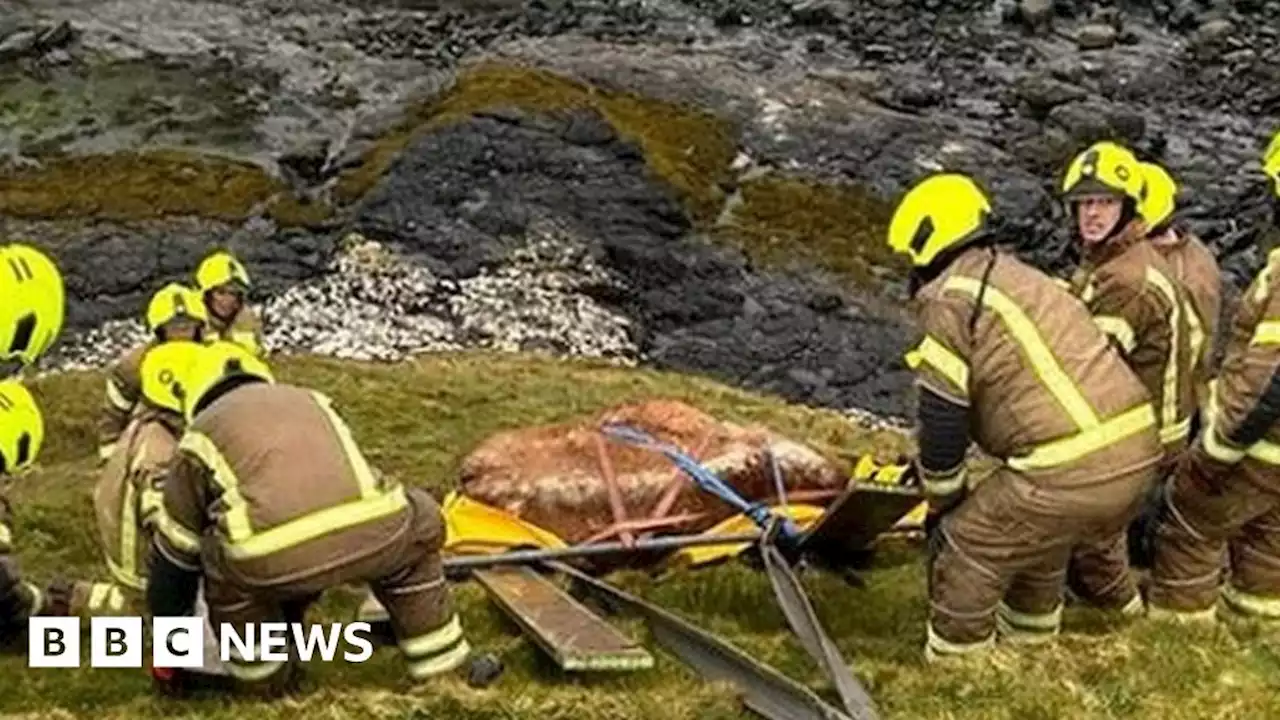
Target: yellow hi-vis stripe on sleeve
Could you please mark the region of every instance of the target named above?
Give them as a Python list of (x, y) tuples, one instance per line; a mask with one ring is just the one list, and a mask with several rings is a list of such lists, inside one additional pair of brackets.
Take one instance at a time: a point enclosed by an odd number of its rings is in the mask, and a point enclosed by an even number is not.
[(7, 524), (0, 523), (0, 552), (6, 552), (10, 550), (12, 546), (12, 534), (10, 529)]
[(967, 395), (969, 380), (969, 371), (967, 362), (931, 336), (926, 336), (917, 347), (906, 355), (906, 362), (913, 370), (918, 368), (922, 363), (926, 363), (934, 368), (959, 390)]
[(1190, 329), (1190, 338), (1192, 361), (1192, 367), (1189, 371), (1194, 370), (1200, 363), (1205, 347), (1206, 338), (1204, 330), (1204, 325), (1192, 304), (1189, 301), (1184, 310), (1184, 314), (1187, 318)]
[(220, 452), (208, 437), (198, 432), (188, 431), (180, 444), (181, 448), (193, 453), (212, 470), (214, 480), (222, 491), (222, 501), (225, 511), (223, 530), (227, 533), (226, 554), (233, 559), (249, 559), (267, 556), (328, 534), (386, 517), (404, 510), (408, 502), (402, 486), (380, 493), (366, 465), (361, 465), (367, 473), (358, 480), (362, 492), (367, 488), (372, 488), (370, 494), (357, 500), (316, 511), (261, 532), (255, 532), (251, 527), (247, 503), (239, 491), (239, 481)]
[(1094, 410), (1069, 376), (1064, 371), (1034, 324), (1012, 299), (999, 290), (989, 285), (983, 290), (979, 281), (970, 277), (954, 276), (947, 280), (945, 287), (966, 293), (977, 299), (980, 293), (983, 300), (1003, 321), (1026, 355), (1031, 367), (1046, 388), (1055, 398), (1080, 429), (1100, 426), (1100, 421)]
[(108, 556), (108, 565), (114, 576), (123, 584), (136, 588), (140, 582), (137, 573), (137, 532), (136, 493), (130, 478), (126, 478), (120, 518), (120, 564), (115, 564)]
[(1255, 345), (1269, 345), (1280, 344), (1280, 320), (1265, 320), (1257, 325), (1250, 344)]
[(1179, 359), (1178, 350), (1181, 340), (1180, 326), (1182, 318), (1182, 307), (1173, 284), (1161, 273), (1153, 268), (1147, 267), (1146, 280), (1154, 285), (1170, 305), (1170, 346), (1165, 368), (1160, 419), (1160, 428), (1171, 433), (1176, 432), (1178, 421), (1178, 411)]
[(964, 488), (967, 474), (965, 465), (962, 463), (956, 470), (947, 474), (933, 475), (923, 475), (923, 486), (926, 494), (934, 496), (947, 496), (958, 492)]
[(1117, 316), (1099, 315), (1093, 318), (1095, 325), (1105, 334), (1115, 339), (1126, 353), (1132, 351), (1136, 345), (1136, 339), (1135, 332), (1130, 324), (1125, 320)]
[(162, 505), (156, 517), (156, 529), (162, 536), (172, 544), (174, 548), (180, 552), (198, 556), (200, 552), (200, 538), (195, 532), (182, 526), (170, 516)]

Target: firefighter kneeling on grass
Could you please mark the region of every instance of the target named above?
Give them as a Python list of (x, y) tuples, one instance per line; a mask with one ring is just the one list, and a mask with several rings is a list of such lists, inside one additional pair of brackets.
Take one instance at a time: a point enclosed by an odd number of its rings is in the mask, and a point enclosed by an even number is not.
[[(177, 377), (174, 393), (182, 399), (187, 426), (165, 484), (147, 596), (150, 612), (156, 616), (190, 615), (202, 579), (212, 628), (228, 624), (244, 636), (250, 624), (302, 621), (306, 608), (327, 589), (349, 583), (367, 583), (387, 611), (412, 677), (422, 679), (459, 668), (471, 652), (451, 603), (440, 560), (445, 530), (439, 506), (425, 491), (407, 489), (372, 470), (326, 397), (308, 389), (275, 382), (267, 366), (238, 345), (222, 342), (194, 347), (192, 360)], [(301, 670), (299, 663), (233, 658), (227, 668), (241, 689), (271, 695), (294, 687)], [(153, 671), (162, 691), (182, 681), (165, 671)]]
[[(988, 198), (969, 177), (942, 173), (922, 181), (905, 196), (890, 222), (889, 248), (910, 258), (912, 301), (925, 337), (907, 359), (917, 373), (919, 392), (919, 456), (915, 462), (929, 497), (931, 559), (929, 572), (930, 614), (925, 655), (929, 660), (986, 649), (1001, 635), (1012, 642), (1049, 639), (1059, 630), (1065, 574), (1072, 546), (1112, 536), (1127, 526), (1162, 456), (1154, 411), (1144, 389), (1092, 320), (1087, 309), (1046, 275), (995, 248)], [(1003, 465), (970, 492), (966, 481), (965, 458), (971, 439)], [(1098, 568), (1098, 572), (1129, 573), (1126, 566)]]

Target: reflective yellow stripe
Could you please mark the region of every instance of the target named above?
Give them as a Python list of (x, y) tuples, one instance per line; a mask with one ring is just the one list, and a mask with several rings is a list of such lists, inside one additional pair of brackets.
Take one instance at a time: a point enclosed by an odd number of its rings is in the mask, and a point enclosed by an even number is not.
[(371, 499), (379, 494), (376, 477), (363, 454), (358, 448), (346, 423), (333, 411), (330, 398), (314, 391), (311, 394), (327, 417), (341, 445), (360, 490), (360, 498)]
[(1101, 424), (1083, 430), (1072, 436), (1040, 445), (1024, 456), (1009, 458), (1006, 463), (1015, 470), (1026, 471), (1056, 467), (1079, 459), (1156, 425), (1155, 413), (1149, 403), (1145, 403)]
[(1220, 411), (1217, 398), (1218, 386), (1217, 380), (1213, 380), (1208, 384), (1209, 394), (1205, 416), (1206, 422), (1205, 427), (1201, 434), (1203, 448), (1209, 456), (1221, 462), (1228, 464), (1234, 464), (1245, 458), (1246, 450), (1232, 446), (1223, 441), (1219, 434)]
[(946, 476), (931, 477), (927, 476), (923, 477), (923, 486), (926, 494), (934, 496), (949, 496), (964, 489), (967, 474), (965, 466), (961, 465), (954, 473)]
[(1266, 320), (1258, 324), (1250, 341), (1250, 345), (1267, 345), (1280, 344), (1280, 321), (1274, 320)]
[(7, 524), (0, 523), (0, 551), (8, 551), (12, 546), (12, 533)]
[(1136, 345), (1136, 337), (1133, 328), (1125, 319), (1115, 316), (1100, 315), (1093, 318), (1095, 325), (1105, 334), (1114, 338), (1126, 353), (1131, 352)]
[(109, 403), (118, 410), (125, 411), (131, 411), (135, 404), (126, 398), (113, 380), (109, 378), (106, 381), (106, 393)]
[(1182, 319), (1182, 305), (1173, 284), (1162, 273), (1148, 266), (1146, 273), (1146, 280), (1154, 285), (1165, 298), (1170, 307), (1170, 346), (1166, 360), (1160, 419), (1161, 428), (1171, 428), (1176, 425), (1178, 418), (1179, 382), (1178, 351), (1181, 341), (1180, 326)]
[(146, 588), (146, 581), (138, 575), (126, 573), (124, 569), (117, 564), (112, 558), (108, 557), (106, 559), (109, 570), (114, 578), (118, 583), (136, 591), (145, 592)]
[(988, 284), (983, 290), (982, 285), (977, 279), (960, 276), (953, 276), (947, 280), (945, 287), (967, 293), (976, 299), (981, 294), (984, 303), (1001, 317), (1009, 331), (1025, 352), (1032, 368), (1046, 388), (1053, 395), (1076, 424), (1082, 429), (1098, 426), (1100, 422), (1094, 410), (1059, 363), (1033, 323), (1017, 305), (1004, 293)]
[(107, 583), (92, 583), (87, 606), (89, 613), (98, 614), (103, 612), (118, 613), (125, 608), (126, 598), (117, 586)]
[(162, 505), (156, 519), (156, 529), (178, 551), (187, 554), (199, 556), (200, 552), (200, 537), (193, 531), (184, 527), (171, 517)]
[(1025, 613), (1015, 610), (1002, 601), (998, 604), (998, 618), (1003, 619), (1008, 623), (1020, 629), (1031, 629), (1041, 631), (1054, 631), (1060, 627), (1064, 607), (1060, 603), (1053, 611), (1043, 614), (1037, 614)]
[(1164, 621), (1171, 621), (1181, 623), (1189, 623), (1212, 622), (1216, 621), (1217, 611), (1215, 607), (1199, 610), (1175, 610), (1152, 605), (1147, 608), (1147, 618), (1151, 620)]
[(44, 608), (45, 600), (45, 593), (38, 587), (28, 582), (23, 582), (22, 585), (31, 596), (31, 606), (28, 612), (29, 617), (39, 615)]
[(1206, 338), (1203, 325), (1193, 305), (1189, 301), (1184, 311), (1190, 327), (1190, 339), (1193, 371), (1201, 362), (1204, 351)]
[(1161, 428), (1160, 433), (1160, 440), (1162, 445), (1168, 445), (1184, 441), (1190, 436), (1191, 422), (1191, 418), (1188, 417), (1171, 425)]
[(207, 436), (201, 433), (188, 430), (180, 440), (179, 449), (189, 452), (197, 457), (209, 470), (215, 483), (222, 492), (221, 503), (225, 510), (222, 520), (223, 528), (230, 542), (234, 544), (248, 539), (253, 535), (249, 519), (247, 503), (239, 491), (238, 479), (219, 450)]
[(1271, 619), (1280, 619), (1280, 598), (1274, 597), (1267, 597), (1244, 592), (1235, 587), (1228, 582), (1222, 589), (1222, 598), (1233, 609), (1242, 614)]
[(228, 542), (225, 549), (228, 556), (234, 559), (248, 559), (264, 557), (331, 533), (389, 516), (402, 511), (407, 507), (407, 499), (401, 486), (369, 499), (362, 499), (314, 512), (266, 531), (256, 533), (238, 542)]
[(459, 616), (455, 613), (448, 622), (439, 628), (419, 636), (402, 641), (399, 645), (402, 652), (407, 656), (414, 658), (437, 654), (458, 642), (464, 636)]
[(238, 680), (251, 683), (264, 681), (284, 667), (285, 663), (281, 661), (265, 661), (261, 662), (243, 661), (231, 657), (229, 662), (223, 664), (229, 674)]
[(108, 460), (114, 454), (116, 447), (116, 443), (108, 443), (98, 447), (98, 457), (103, 460)]
[(995, 646), (996, 633), (992, 632), (987, 638), (971, 643), (955, 643), (947, 640), (936, 633), (931, 622), (927, 624), (926, 660), (932, 661), (943, 657), (964, 655), (989, 649)]
[(415, 680), (420, 680), (454, 670), (462, 665), (471, 653), (471, 648), (468, 642), (463, 639), (455, 648), (444, 654), (432, 658), (410, 661), (408, 665), (409, 674)]
[[(114, 572), (116, 568), (111, 568), (118, 578), (137, 578), (137, 572), (137, 519), (135, 507), (135, 489), (127, 477), (125, 484), (123, 504), (120, 522), (120, 553), (119, 574)], [(109, 565), (115, 564), (108, 557)]]
[(967, 362), (931, 336), (926, 336), (916, 348), (907, 354), (906, 360), (908, 365), (914, 370), (918, 368), (920, 364), (927, 363), (939, 372), (956, 388), (967, 396), (968, 392), (969, 372)]

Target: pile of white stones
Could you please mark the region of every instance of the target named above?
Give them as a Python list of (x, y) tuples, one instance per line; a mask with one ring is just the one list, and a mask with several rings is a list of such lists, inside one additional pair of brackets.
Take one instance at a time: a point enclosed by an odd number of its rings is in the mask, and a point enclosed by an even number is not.
[[(402, 257), (380, 244), (354, 234), (346, 238), (327, 275), (289, 289), (258, 308), (264, 324), (266, 345), (273, 351), (313, 353), (348, 359), (396, 361), (417, 353), (474, 349), (608, 359), (629, 367), (639, 360), (630, 320), (607, 310), (581, 291), (587, 287), (606, 287), (620, 282), (579, 247), (552, 233), (538, 235), (497, 268), (460, 281), (437, 278), (419, 264)], [(49, 370), (99, 368), (147, 337), (140, 322), (112, 321), (92, 331), (64, 339), (45, 367)]]

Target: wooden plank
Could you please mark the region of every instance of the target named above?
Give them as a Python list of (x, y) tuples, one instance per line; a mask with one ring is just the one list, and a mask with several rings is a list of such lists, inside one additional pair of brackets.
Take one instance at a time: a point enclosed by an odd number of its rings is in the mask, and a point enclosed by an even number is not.
[(565, 671), (632, 671), (652, 668), (655, 660), (649, 652), (592, 612), (549, 579), (526, 567), (514, 567), (475, 571), (473, 575), (495, 603), (507, 614)]
[(807, 533), (802, 542), (802, 550), (838, 565), (843, 557), (870, 547), (879, 535), (890, 530), (900, 519), (924, 501), (924, 495), (917, 488), (865, 484), (855, 484), (831, 504), (820, 522)]

